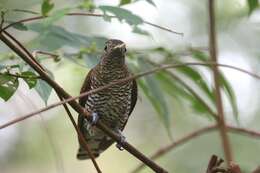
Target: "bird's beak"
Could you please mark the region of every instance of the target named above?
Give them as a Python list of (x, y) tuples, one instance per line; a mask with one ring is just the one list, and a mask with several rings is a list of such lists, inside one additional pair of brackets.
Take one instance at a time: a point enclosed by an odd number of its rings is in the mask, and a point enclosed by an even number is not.
[(122, 49), (126, 47), (125, 43), (121, 43), (123, 44), (118, 45), (113, 48), (113, 50), (118, 49)]

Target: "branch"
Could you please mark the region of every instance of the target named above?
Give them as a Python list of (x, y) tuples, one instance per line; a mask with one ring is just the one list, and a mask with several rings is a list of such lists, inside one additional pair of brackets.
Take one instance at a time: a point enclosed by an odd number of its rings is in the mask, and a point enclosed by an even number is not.
[[(6, 35), (6, 32), (2, 32), (4, 33), (1, 33), (0, 38), (4, 43), (16, 53), (26, 62), (42, 77), (45, 81), (57, 91), (59, 95), (63, 97), (64, 99), (68, 99), (72, 97), (61, 87), (53, 80), (49, 77), (47, 73), (43, 70), (33, 61), (31, 59), (27, 54), (18, 47), (11, 41), (9, 39)], [(137, 158), (142, 161), (146, 164), (153, 170), (156, 172), (161, 173), (166, 173), (167, 171), (162, 168), (154, 162), (148, 158), (139, 151), (133, 147), (133, 146), (126, 142), (122, 142), (124, 143), (121, 143), (122, 147), (124, 148), (133, 155)], [(113, 132), (102, 123), (99, 120), (96, 124), (96, 126), (113, 139), (118, 142), (121, 142), (121, 138), (116, 134)], [(71, 107), (79, 113), (83, 115), (89, 120), (91, 118), (89, 113), (83, 108), (74, 100), (71, 100), (69, 103)]]
[(141, 73), (116, 81), (101, 87), (82, 93), (78, 96), (74, 97), (71, 97), (62, 101), (51, 104), (50, 105), (46, 107), (20, 117), (12, 120), (2, 125), (0, 125), (0, 129), (2, 129), (16, 123), (31, 117), (37, 114), (48, 110), (61, 105), (65, 103), (68, 103), (79, 98), (87, 96), (91, 94), (93, 94), (108, 88), (117, 84), (123, 83), (131, 80), (135, 79), (158, 72), (162, 70), (173, 68), (179, 68), (187, 66), (210, 66), (215, 65), (228, 68), (242, 72), (248, 74), (253, 77), (260, 79), (260, 76), (240, 68), (229, 65), (224, 64), (210, 63), (211, 62), (206, 63), (188, 62), (187, 63), (179, 64), (175, 64), (161, 65), (160, 67)]
[[(78, 128), (78, 127), (75, 122), (71, 113), (66, 104), (64, 103), (63, 105), (77, 133), (79, 137), (79, 139), (83, 144), (84, 149), (87, 151), (92, 161), (94, 166), (96, 169), (98, 173), (102, 173), (96, 161), (94, 156), (93, 155), (86, 142), (84, 137)], [(21, 49), (25, 52), (25, 55), (27, 55), (30, 61), (34, 64), (35, 64), (35, 67), (38, 67), (42, 72), (46, 73), (46, 72), (43, 66), (41, 66), (41, 64), (37, 62), (33, 55), (17, 40), (11, 35), (8, 33), (4, 31), (4, 33), (14, 41), (14, 42), (20, 46), (18, 49), (20, 48)], [(57, 89), (54, 88), (54, 89), (56, 92), (61, 101), (63, 100), (62, 96), (61, 96), (57, 90)], [(43, 77), (42, 79), (44, 80)]]
[(52, 53), (44, 51), (38, 50), (36, 50), (32, 52), (32, 55), (35, 57), (37, 57), (38, 54), (45, 55), (49, 56), (51, 58), (55, 61), (59, 61), (60, 60), (59, 55)]
[[(232, 160), (232, 153), (230, 144), (229, 139), (227, 133), (227, 129), (225, 123), (225, 119), (224, 115), (222, 98), (221, 93), (221, 89), (219, 81), (220, 81), (219, 70), (217, 66), (212, 66), (214, 81), (215, 87), (216, 105), (219, 119), (218, 121), (219, 129), (225, 156), (227, 162), (230, 163)], [(212, 61), (217, 63), (218, 62), (217, 57), (217, 43), (216, 38), (215, 23), (214, 0), (209, 0), (209, 8), (208, 6), (209, 12), (209, 39), (210, 55), (212, 59)]]
[[(161, 157), (179, 146), (183, 145), (189, 141), (204, 134), (218, 129), (218, 125), (209, 125), (211, 126), (204, 127), (190, 133), (166, 146), (162, 148), (161, 148), (155, 152), (150, 156), (150, 159), (154, 160), (159, 158), (160, 157)], [(243, 135), (249, 136), (251, 137), (260, 139), (260, 132), (255, 131), (247, 129), (228, 125), (227, 128), (229, 132), (238, 134)], [(135, 168), (132, 172), (132, 173), (136, 173), (138, 172), (146, 166), (143, 164), (141, 164)]]
[(223, 159), (219, 158), (215, 155), (213, 155), (210, 160), (208, 164), (208, 167), (206, 173), (221, 173), (219, 172), (224, 173), (241, 173), (241, 169), (240, 169), (239, 165), (233, 162), (231, 162), (229, 166), (228, 167), (228, 168), (219, 167), (221, 166), (221, 165), (224, 161)]
[(251, 173), (260, 173), (260, 166), (259, 166)]
[[(35, 16), (37, 17), (33, 17), (24, 19), (11, 23), (4, 27), (0, 30), (0, 33), (5, 30), (11, 27), (12, 26), (16, 25), (16, 24), (29, 22), (46, 18), (45, 16)], [(73, 13), (68, 13), (65, 15), (70, 16), (84, 16), (101, 17), (105, 17), (105, 15), (104, 14), (100, 14), (83, 12), (75, 12)], [(165, 27), (154, 24), (150, 22), (144, 20), (143, 22), (148, 25), (158, 28), (171, 33), (176, 34), (183, 36), (184, 34), (180, 32), (177, 32)], [(106, 17), (114, 18), (118, 18), (116, 16), (110, 15), (106, 15)]]

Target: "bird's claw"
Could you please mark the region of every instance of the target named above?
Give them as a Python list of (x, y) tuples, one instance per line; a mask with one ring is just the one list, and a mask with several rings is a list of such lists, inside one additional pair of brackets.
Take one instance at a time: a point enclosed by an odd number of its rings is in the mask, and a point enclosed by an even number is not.
[(95, 112), (92, 112), (91, 114), (91, 118), (90, 125), (92, 126), (96, 124), (99, 119), (99, 115)]
[(89, 120), (85, 119), (85, 128), (89, 131), (90, 131), (92, 126), (96, 124), (99, 119), (99, 115), (95, 112), (92, 112), (91, 115), (91, 120)]
[(123, 133), (119, 130), (117, 130), (117, 133), (120, 139), (120, 142), (117, 142), (116, 147), (121, 151), (125, 149), (122, 147), (122, 145), (125, 141), (126, 143), (126, 137), (121, 134)]

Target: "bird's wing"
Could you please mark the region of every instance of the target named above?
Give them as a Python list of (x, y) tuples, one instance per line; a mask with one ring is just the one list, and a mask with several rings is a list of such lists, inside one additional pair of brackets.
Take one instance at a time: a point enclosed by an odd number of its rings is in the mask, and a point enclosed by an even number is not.
[(130, 116), (136, 104), (137, 100), (138, 91), (137, 84), (136, 80), (134, 78), (133, 83), (133, 87), (131, 93), (131, 106), (130, 110), (129, 115)]
[[(137, 101), (138, 93), (138, 89), (136, 80), (134, 79), (133, 81), (133, 85), (131, 93), (131, 103), (130, 112), (129, 110), (128, 118), (129, 118), (132, 112), (133, 111)], [(126, 123), (127, 125), (127, 121), (126, 121), (123, 127), (124, 130)]]
[[(90, 83), (91, 79), (90, 81), (91, 78), (90, 77), (92, 74), (93, 70), (90, 70), (85, 79), (82, 87), (80, 91), (80, 93), (81, 93), (91, 90)], [(83, 130), (84, 116), (80, 114), (79, 113), (78, 120), (78, 126), (81, 132), (83, 132)], [(84, 97), (79, 98), (79, 102), (82, 107), (85, 107), (86, 102), (88, 98), (88, 96), (84, 96)]]

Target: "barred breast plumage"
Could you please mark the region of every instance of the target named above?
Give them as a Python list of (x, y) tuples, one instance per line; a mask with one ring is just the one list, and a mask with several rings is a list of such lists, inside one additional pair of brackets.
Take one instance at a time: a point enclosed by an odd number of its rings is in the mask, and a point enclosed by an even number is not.
[[(80, 104), (86, 108), (88, 112), (92, 113), (96, 113), (99, 117), (101, 122), (108, 126), (111, 130), (118, 131), (118, 130), (122, 131), (123, 130), (130, 115), (135, 105), (137, 97), (137, 87), (135, 81), (123, 82), (125, 83), (118, 84), (106, 89), (90, 95), (81, 99), (80, 100)], [(125, 47), (123, 42), (119, 40), (109, 40), (106, 44), (105, 50), (100, 62), (89, 72), (84, 82), (81, 92), (83, 92), (101, 87), (106, 85), (112, 82), (125, 78), (131, 75), (127, 68), (125, 64)], [(96, 157), (102, 152), (110, 146), (114, 141), (105, 134), (95, 126), (91, 126), (89, 122), (80, 114), (78, 120), (78, 125), (86, 140), (94, 156)], [(76, 158), (80, 159), (88, 159), (89, 157), (86, 151), (80, 146), (80, 148)]]

